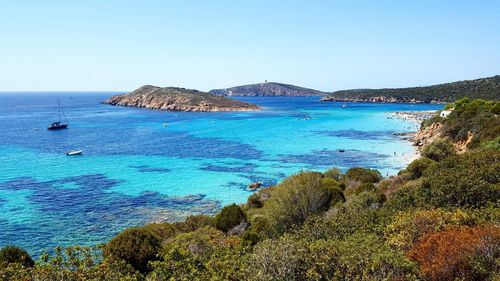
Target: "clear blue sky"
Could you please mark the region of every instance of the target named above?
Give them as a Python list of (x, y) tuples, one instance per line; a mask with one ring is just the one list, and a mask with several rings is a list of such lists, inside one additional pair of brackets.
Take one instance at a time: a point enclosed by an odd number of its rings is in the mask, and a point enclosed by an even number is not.
[(495, 75), (500, 73), (500, 0), (407, 0), (326, 1), (260, 0), (245, 1), (229, 0), (196, 1), (184, 0), (173, 1), (137, 0), (0, 0), (0, 91), (60, 90), (131, 90), (145, 84), (164, 86), (178, 86), (208, 90), (268, 80), (294, 84), (328, 91), (349, 88), (415, 86)]

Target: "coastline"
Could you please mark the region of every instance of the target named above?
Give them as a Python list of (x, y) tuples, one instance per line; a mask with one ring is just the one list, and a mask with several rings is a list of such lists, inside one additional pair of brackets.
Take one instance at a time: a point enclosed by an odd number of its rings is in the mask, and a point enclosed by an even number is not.
[(399, 137), (410, 142), (414, 151), (413, 153), (400, 155), (400, 159), (408, 164), (417, 159), (420, 158), (420, 146), (415, 144), (415, 138), (419, 133), (422, 122), (434, 116), (437, 111), (433, 110), (425, 111), (404, 112), (406, 111), (399, 112), (389, 113), (387, 118), (394, 119), (398, 119), (415, 126), (420, 127), (415, 131), (394, 133)]

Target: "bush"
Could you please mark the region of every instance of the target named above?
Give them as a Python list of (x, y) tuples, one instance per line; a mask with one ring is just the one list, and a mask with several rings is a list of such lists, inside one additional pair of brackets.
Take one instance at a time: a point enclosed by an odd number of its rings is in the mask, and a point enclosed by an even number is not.
[[(187, 232), (194, 231), (200, 228), (213, 225), (213, 223), (214, 219), (212, 217), (205, 215), (191, 215), (193, 216), (189, 216), (184, 220), (186, 221), (178, 222), (174, 223), (175, 227), (179, 230), (183, 232)], [(163, 238), (166, 235), (162, 235)], [(166, 238), (170, 238), (171, 235)]]
[(259, 242), (261, 240), (259, 235), (256, 232), (252, 231), (247, 231), (242, 235), (241, 239), (242, 245), (243, 247), (252, 246), (253, 246)]
[(158, 259), (157, 255), (161, 247), (161, 239), (149, 229), (145, 228), (136, 227), (134, 228), (130, 228), (120, 233), (112, 239), (105, 245), (103, 253), (106, 258), (112, 261), (117, 259), (124, 261), (142, 273), (148, 272), (148, 262), (153, 261)]
[(434, 163), (436, 163), (434, 161), (430, 159), (425, 157), (421, 157), (421, 158), (415, 160), (411, 162), (403, 172), (408, 174), (410, 177), (410, 179), (417, 179), (421, 177), (424, 171), (428, 168)]
[(419, 264), (421, 271), (428, 280), (489, 280), (490, 275), (500, 270), (500, 266), (497, 261), (500, 257), (500, 229), (494, 226), (478, 227), (451, 227), (439, 232), (433, 232), (425, 236), (409, 251), (408, 256)]
[(0, 265), (3, 264), (12, 264), (14, 263), (19, 264), (26, 267), (32, 267), (34, 264), (34, 262), (30, 255), (23, 249), (12, 245), (10, 245), (3, 247), (0, 251)]
[(260, 200), (260, 196), (258, 193), (254, 193), (248, 197), (247, 201), (248, 207), (253, 208), (260, 208), (263, 206), (263, 202)]
[(369, 182), (370, 183), (374, 183), (378, 182), (383, 179), (379, 171), (373, 169), (361, 168), (357, 167), (359, 168), (352, 168), (347, 171), (346, 176), (348, 179), (356, 181), (363, 183)]
[(377, 189), (373, 183), (366, 182), (368, 183), (363, 183), (357, 186), (352, 189), (352, 194), (357, 195), (358, 195), (363, 192), (370, 192), (377, 191)]
[(308, 276), (308, 280), (411, 280), (416, 280), (418, 276), (418, 271), (416, 266), (412, 261), (405, 257), (403, 253), (390, 247), (377, 235), (358, 232), (350, 236), (345, 240), (338, 241), (334, 240), (320, 240), (314, 243), (310, 247), (310, 260), (312, 260), (310, 267), (307, 272)]
[(422, 152), (422, 156), (426, 157), (432, 160), (439, 161), (440, 161), (448, 157), (453, 155), (455, 152), (454, 148), (453, 143), (449, 138), (440, 138), (442, 139), (437, 139), (430, 144), (423, 147)]
[(342, 176), (342, 175), (339, 169), (335, 168), (331, 168), (323, 173), (323, 177), (333, 179), (337, 181), (341, 180)]
[(235, 204), (233, 204), (223, 208), (215, 217), (214, 224), (216, 228), (222, 231), (227, 232), (234, 227), (240, 224), (241, 222), (246, 221), (246, 216), (240, 206)]
[(286, 179), (280, 184), (275, 187), (271, 192), (271, 198), (264, 204), (263, 213), (268, 220), (270, 228), (277, 234), (281, 234), (294, 225), (302, 224), (308, 216), (321, 211), (325, 211), (330, 206), (331, 194), (326, 186), (323, 185), (322, 176), (320, 173), (312, 172), (302, 172)]
[(333, 206), (339, 202), (343, 202), (345, 201), (345, 197), (343, 192), (341, 188), (341, 184), (335, 180), (331, 178), (323, 178), (322, 180), (322, 184), (323, 188), (327, 191), (328, 199), (330, 202), (330, 206)]
[(438, 163), (424, 172), (422, 186), (418, 191), (424, 202), (425, 203), (435, 207), (442, 207), (453, 206), (460, 207), (464, 206), (475, 207), (485, 206), (489, 202), (496, 202), (500, 200), (500, 161), (500, 151), (474, 151), (469, 153), (448, 158)]

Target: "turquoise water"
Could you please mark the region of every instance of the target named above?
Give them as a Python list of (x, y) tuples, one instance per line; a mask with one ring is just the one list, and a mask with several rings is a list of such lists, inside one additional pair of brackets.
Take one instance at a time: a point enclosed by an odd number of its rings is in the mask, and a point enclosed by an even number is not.
[[(347, 103), (344, 109), (341, 104), (320, 102), (318, 98), (239, 98), (263, 106), (263, 110), (255, 112), (217, 113), (178, 113), (109, 106), (99, 103), (113, 93), (2, 93), (0, 97), (0, 229), (0, 245), (15, 244), (23, 247), (36, 255), (43, 249), (50, 249), (57, 245), (94, 244), (105, 241), (126, 227), (151, 222), (179, 220), (191, 214), (212, 214), (225, 204), (244, 202), (251, 192), (247, 187), (250, 182), (261, 181), (266, 185), (272, 185), (284, 178), (301, 170), (323, 170), (335, 166), (344, 170), (356, 166), (377, 168), (385, 175), (395, 174), (409, 162), (415, 151), (410, 143), (392, 134), (416, 130), (419, 125), (391, 118), (388, 113), (400, 111), (440, 110), (440, 105), (382, 104)], [(57, 97), (64, 106), (70, 126), (68, 130), (52, 132), (45, 129), (57, 117)], [(64, 153), (76, 149), (84, 149), (84, 156), (68, 157)]]

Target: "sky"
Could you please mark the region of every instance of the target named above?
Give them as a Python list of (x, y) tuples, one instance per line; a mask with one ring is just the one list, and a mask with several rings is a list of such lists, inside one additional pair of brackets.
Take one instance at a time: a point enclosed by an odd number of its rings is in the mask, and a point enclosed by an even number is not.
[(146, 84), (161, 86), (177, 86), (204, 90), (271, 81), (293, 84), (325, 91), (345, 89), (418, 86), (491, 76), (500, 74), (500, 0), (377, 0), (325, 1), (319, 0), (197, 0), (43, 0), (0, 0), (0, 91), (129, 91)]

